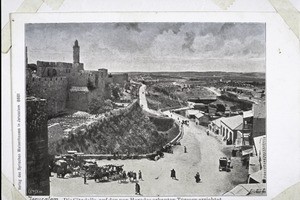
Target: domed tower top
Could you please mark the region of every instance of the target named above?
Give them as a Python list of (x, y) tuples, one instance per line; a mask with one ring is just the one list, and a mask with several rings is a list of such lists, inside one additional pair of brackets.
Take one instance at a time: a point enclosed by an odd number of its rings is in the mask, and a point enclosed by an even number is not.
[(78, 40), (75, 40), (74, 46), (76, 46), (77, 48), (78, 44)]
[(73, 48), (73, 63), (79, 63), (80, 62), (80, 58), (79, 60), (80, 56), (80, 48), (78, 44), (78, 40), (75, 40), (75, 42)]

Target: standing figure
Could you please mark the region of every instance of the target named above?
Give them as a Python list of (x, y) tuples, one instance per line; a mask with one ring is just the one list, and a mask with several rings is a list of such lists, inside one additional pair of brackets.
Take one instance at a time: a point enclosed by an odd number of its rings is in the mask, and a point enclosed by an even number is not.
[(184, 148), (184, 153), (187, 153), (187, 149), (185, 145)]
[(141, 195), (140, 194), (140, 186), (137, 182), (135, 185), (135, 194)]
[(139, 180), (143, 180), (142, 177), (142, 173), (140, 169), (138, 173), (138, 178)]
[(88, 183), (87, 182), (86, 172), (84, 172), (83, 176), (84, 174), (84, 184)]
[(122, 177), (125, 182), (127, 178), (126, 171), (123, 171)]
[(197, 172), (195, 177), (196, 183), (199, 183), (201, 180), (199, 172)]
[(136, 172), (133, 172), (132, 177), (133, 175), (133, 181), (136, 181), (137, 180), (137, 176)]
[(227, 165), (228, 168), (231, 168), (231, 158), (228, 158)]
[(172, 179), (176, 179), (176, 173), (174, 169), (172, 169), (171, 172), (171, 177)]

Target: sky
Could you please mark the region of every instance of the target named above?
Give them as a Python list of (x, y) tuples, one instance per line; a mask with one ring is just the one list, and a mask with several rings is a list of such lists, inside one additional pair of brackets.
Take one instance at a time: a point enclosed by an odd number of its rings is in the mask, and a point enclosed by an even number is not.
[(146, 72), (159, 71), (219, 71), (242, 72), (265, 72), (265, 23), (76, 23), (49, 23), (47, 24), (25, 24), (25, 41), (28, 51), (28, 57), (29, 63), (36, 63), (36, 61), (73, 62), (73, 46), (76, 39), (78, 40), (80, 48), (80, 62), (84, 63), (85, 70), (96, 70), (99, 68), (106, 68), (111, 72), (142, 71)]

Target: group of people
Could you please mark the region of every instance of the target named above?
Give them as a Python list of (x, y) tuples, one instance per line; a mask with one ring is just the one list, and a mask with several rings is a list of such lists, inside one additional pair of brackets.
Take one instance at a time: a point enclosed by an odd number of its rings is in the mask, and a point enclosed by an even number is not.
[[(200, 183), (201, 181), (200, 174), (198, 171), (195, 176), (195, 179), (196, 183)], [(176, 177), (176, 172), (173, 168), (171, 171), (171, 178), (177, 180), (178, 180)]]

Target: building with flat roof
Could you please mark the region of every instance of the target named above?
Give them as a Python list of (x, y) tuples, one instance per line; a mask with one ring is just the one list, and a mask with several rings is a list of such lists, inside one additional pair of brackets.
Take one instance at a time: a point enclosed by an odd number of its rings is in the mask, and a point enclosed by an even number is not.
[(212, 121), (211, 122), (208, 126), (209, 130), (215, 133), (216, 134), (220, 134), (221, 132), (221, 120), (225, 119), (225, 117), (221, 117)]
[(235, 115), (237, 116), (228, 117), (221, 120), (221, 132), (223, 137), (226, 142), (227, 145), (230, 145), (235, 144), (235, 141), (237, 137), (237, 131), (242, 130), (243, 128), (243, 116), (241, 115)]

